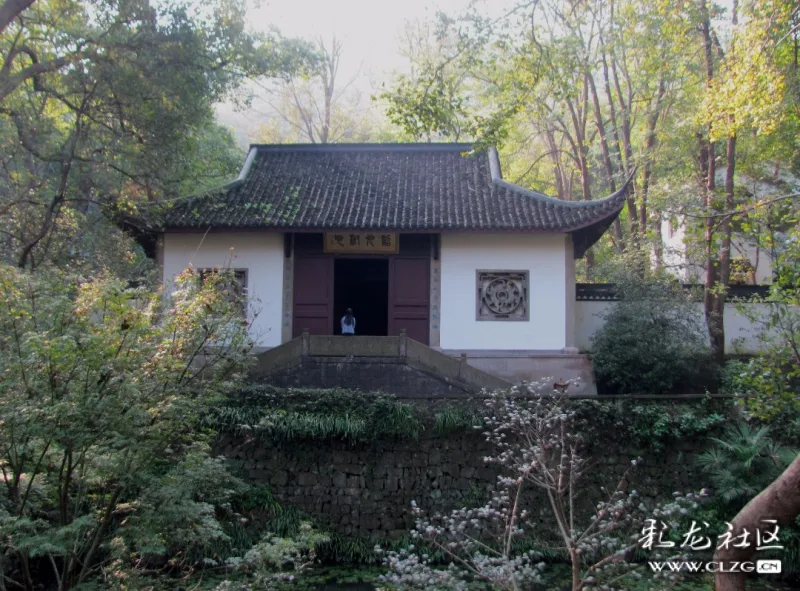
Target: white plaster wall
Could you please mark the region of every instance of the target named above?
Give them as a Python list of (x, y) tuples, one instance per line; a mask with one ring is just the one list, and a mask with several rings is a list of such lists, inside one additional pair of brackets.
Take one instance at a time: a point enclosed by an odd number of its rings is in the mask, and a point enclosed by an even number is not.
[[(566, 236), (561, 234), (546, 235), (470, 234), (443, 234), (441, 238), (441, 325), (440, 344), (442, 349), (513, 350), (560, 350), (566, 346), (566, 269), (565, 260)], [(525, 270), (529, 271), (530, 312), (528, 321), (476, 321), (476, 274), (477, 270)]]
[(575, 322), (576, 346), (582, 351), (591, 351), (591, 338), (602, 326), (605, 323), (599, 315), (612, 306), (615, 302), (601, 301), (575, 301)]
[(731, 256), (734, 258), (739, 257), (745, 257), (755, 269), (755, 276), (756, 284), (761, 285), (765, 285), (772, 284), (772, 263), (769, 251), (759, 247), (755, 242), (748, 240), (734, 238), (732, 241)]
[[(761, 345), (758, 336), (761, 330), (759, 326), (754, 326), (746, 316), (740, 313), (735, 303), (727, 303), (725, 307), (724, 317), (725, 339), (725, 353), (730, 354), (748, 354), (757, 353)], [(591, 337), (604, 323), (598, 315), (612, 306), (615, 302), (601, 301), (576, 301), (576, 333), (577, 347), (582, 351), (591, 351)], [(767, 311), (767, 304), (744, 304), (750, 310), (759, 313)], [(693, 304), (698, 317), (702, 322), (701, 326), (705, 326), (702, 302)]]
[[(736, 304), (726, 304), (724, 318), (724, 322), (726, 346), (726, 353), (756, 353), (762, 345), (758, 337), (763, 329), (760, 325), (753, 326), (753, 324), (744, 314), (740, 313), (739, 308)], [(769, 311), (769, 304), (746, 304), (748, 313), (754, 313), (763, 318)]]
[[(661, 226), (663, 245), (663, 262), (667, 270), (682, 282), (703, 282), (705, 275), (705, 265), (690, 263), (685, 242), (686, 234), (684, 225), (672, 226), (668, 220), (663, 220)], [(769, 251), (759, 247), (756, 243), (739, 236), (733, 235), (731, 250), (731, 258), (745, 257), (755, 269), (755, 280), (757, 285), (767, 285), (772, 283), (772, 263)]]
[(258, 314), (251, 327), (251, 334), (257, 347), (272, 347), (281, 344), (282, 289), (284, 260), (283, 238), (281, 233), (242, 232), (238, 233), (219, 233), (199, 234), (169, 233), (164, 236), (164, 279), (168, 286), (176, 276), (191, 264), (195, 268), (227, 267), (247, 270), (247, 282), (249, 314)]
[(690, 280), (691, 270), (687, 268), (686, 246), (684, 244), (685, 228), (681, 225), (674, 225), (668, 220), (663, 220), (661, 224), (661, 233), (663, 242), (662, 257), (663, 264), (667, 270), (681, 281), (686, 282)]

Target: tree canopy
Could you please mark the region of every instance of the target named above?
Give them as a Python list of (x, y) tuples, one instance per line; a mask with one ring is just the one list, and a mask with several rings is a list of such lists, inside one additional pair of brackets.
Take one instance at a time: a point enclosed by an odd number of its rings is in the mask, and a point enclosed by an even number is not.
[(283, 38), (278, 34), (254, 34), (245, 29), (245, 3), (235, 0), (199, 4), (187, 2), (153, 3), (146, 0), (112, 0), (89, 4), (75, 1), (38, 2), (12, 20), (0, 36), (3, 65), (0, 71), (0, 139), (3, 143), (2, 210), (3, 258), (22, 267), (32, 267), (64, 255), (64, 231), (89, 224), (85, 217), (97, 212), (112, 220), (117, 212), (129, 210), (142, 202), (179, 196), (218, 183), (237, 167), (233, 140), (215, 123), (212, 105), (235, 92), (248, 76), (285, 76), (314, 64), (314, 55), (307, 43)]

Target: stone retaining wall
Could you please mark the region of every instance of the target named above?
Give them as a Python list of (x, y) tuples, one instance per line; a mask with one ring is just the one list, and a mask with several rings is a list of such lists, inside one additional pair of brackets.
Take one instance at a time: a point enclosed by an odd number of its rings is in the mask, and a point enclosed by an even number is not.
[[(414, 525), (408, 511), (412, 500), (429, 513), (465, 506), (478, 506), (487, 496), (497, 478), (497, 469), (485, 465), (484, 458), (492, 449), (478, 432), (438, 438), (430, 433), (415, 441), (380, 441), (370, 445), (354, 447), (342, 442), (272, 445), (230, 435), (222, 436), (217, 450), (235, 462), (246, 479), (255, 484), (266, 485), (281, 503), (293, 506), (312, 517), (322, 527), (345, 536), (402, 535)], [(702, 482), (694, 467), (694, 458), (699, 448), (698, 443), (686, 442), (667, 451), (643, 453), (639, 450), (614, 442), (611, 435), (608, 441), (599, 441), (593, 456), (598, 466), (586, 480), (586, 486), (597, 492), (600, 486), (614, 488), (635, 457), (642, 456), (643, 460), (632, 474), (629, 488), (638, 490), (645, 498), (654, 499), (660, 494), (665, 501), (675, 489), (688, 492), (687, 487)], [(540, 499), (530, 497), (526, 503), (534, 509), (541, 505), (541, 517), (550, 514)], [(594, 504), (600, 497), (587, 491), (583, 498), (583, 503)]]

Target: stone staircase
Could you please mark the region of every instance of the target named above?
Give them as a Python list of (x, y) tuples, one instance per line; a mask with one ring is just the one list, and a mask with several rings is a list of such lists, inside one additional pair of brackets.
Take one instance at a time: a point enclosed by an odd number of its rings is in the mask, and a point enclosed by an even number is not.
[(485, 390), (507, 389), (513, 386), (510, 382), (468, 364), (466, 355), (456, 358), (440, 352), (407, 337), (404, 331), (398, 336), (331, 336), (311, 335), (306, 332), (301, 336), (279, 346), (259, 354), (251, 376), (254, 381), (267, 382), (284, 387), (338, 387), (391, 393), (404, 398), (443, 398), (471, 396)]

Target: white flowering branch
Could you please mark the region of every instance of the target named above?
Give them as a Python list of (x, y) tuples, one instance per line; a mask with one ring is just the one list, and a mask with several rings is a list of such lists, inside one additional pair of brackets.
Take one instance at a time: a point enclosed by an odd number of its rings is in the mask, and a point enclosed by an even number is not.
[[(606, 499), (595, 504), (593, 513), (589, 514), (579, 498), (588, 490), (583, 478), (598, 466), (589, 460), (589, 447), (575, 427), (575, 413), (569, 409), (569, 400), (562, 390), (552, 389), (553, 380), (546, 380), (518, 389), (490, 394), (485, 404), (484, 436), (496, 451), (484, 460), (500, 467), (505, 474), (498, 477), (497, 488), (487, 504), (477, 509), (458, 509), (445, 516), (439, 515), (427, 520), (416, 503), (412, 504), (417, 524), (411, 535), (424, 543), (423, 548), (411, 547), (399, 552), (387, 552), (386, 563), (393, 570), (384, 580), (402, 589), (466, 589), (471, 581), (482, 580), (498, 589), (519, 590), (541, 581), (544, 567), (541, 553), (516, 551), (514, 542), (525, 535), (530, 501), (527, 489), (539, 489), (545, 496), (555, 527), (550, 533), (561, 539), (557, 549), (567, 556), (571, 564), (572, 591), (595, 589), (612, 589), (614, 584), (624, 579), (641, 576), (631, 559), (639, 542), (639, 530), (648, 510), (636, 491), (626, 492), (626, 486), (638, 460), (633, 460)], [(680, 496), (671, 505), (654, 507), (651, 515), (670, 516), (680, 515)], [(437, 567), (423, 550), (424, 546), (440, 551), (448, 562), (447, 568)]]

